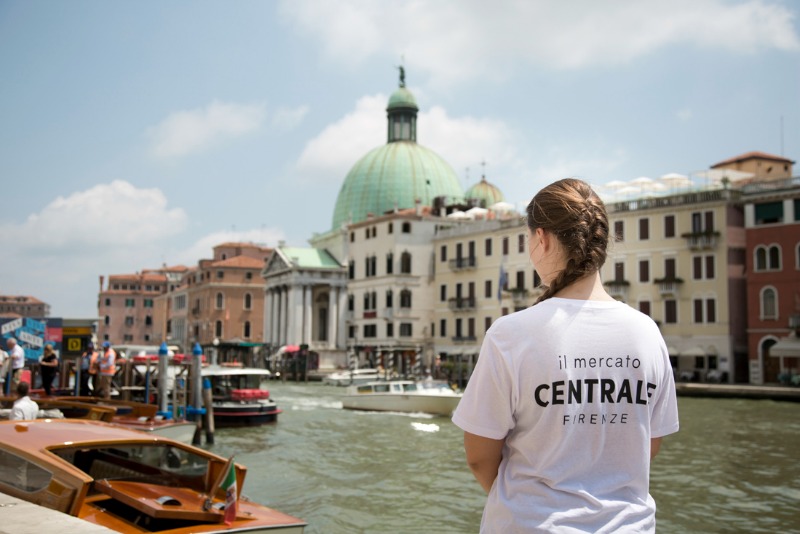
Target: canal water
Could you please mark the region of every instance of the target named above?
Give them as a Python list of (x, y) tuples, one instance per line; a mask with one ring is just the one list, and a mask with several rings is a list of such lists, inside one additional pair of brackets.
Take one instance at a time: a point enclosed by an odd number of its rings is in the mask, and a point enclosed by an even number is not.
[[(275, 426), (218, 430), (211, 450), (247, 466), (248, 474), (242, 493), (252, 499), (308, 521), (308, 534), (397, 533), (477, 533), (485, 496), (465, 465), (461, 432), (448, 418), (414, 414), (356, 412), (342, 409), (340, 399), (345, 389), (316, 383), (300, 384), (275, 382), (270, 385), (272, 396), (284, 410)], [(800, 533), (800, 405), (794, 403), (745, 400), (679, 398), (681, 432), (666, 439), (652, 469), (651, 492), (657, 503), (657, 529), (659, 533)]]

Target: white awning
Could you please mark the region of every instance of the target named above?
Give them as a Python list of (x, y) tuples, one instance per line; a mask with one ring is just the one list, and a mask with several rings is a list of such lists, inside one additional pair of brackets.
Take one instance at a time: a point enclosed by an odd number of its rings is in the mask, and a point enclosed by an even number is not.
[(800, 339), (796, 337), (788, 337), (780, 340), (769, 348), (769, 354), (773, 357), (800, 357)]
[(681, 356), (695, 356), (693, 357), (701, 356), (705, 356), (706, 354), (705, 350), (700, 347), (694, 347), (689, 349), (685, 350), (680, 353)]

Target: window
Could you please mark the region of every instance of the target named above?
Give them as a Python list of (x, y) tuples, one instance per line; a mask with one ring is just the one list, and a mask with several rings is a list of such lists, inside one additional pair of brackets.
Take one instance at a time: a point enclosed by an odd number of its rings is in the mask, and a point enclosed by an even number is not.
[(243, 337), (246, 339), (251, 337), (251, 324), (249, 321), (245, 321), (243, 327)]
[(440, 301), (444, 303), (447, 299), (447, 287), (445, 284), (441, 284), (443, 285), (440, 285)]
[(145, 315), (145, 326), (152, 326), (153, 324), (153, 320), (151, 315), (147, 315), (146, 317)]
[(394, 323), (390, 322), (389, 321), (386, 325), (386, 337), (390, 338), (395, 336), (394, 335)]
[(387, 290), (386, 293), (386, 308), (393, 308), (393, 291), (391, 290)]
[(447, 323), (446, 319), (441, 319), (440, 322), (440, 328), (439, 326), (440, 332), (440, 337), (446, 337), (447, 333)]
[(614, 235), (617, 241), (621, 242), (624, 241), (624, 221), (614, 221)]
[(523, 271), (518, 271), (516, 274), (516, 288), (521, 290), (525, 288), (525, 272)]
[(440, 261), (442, 262), (446, 262), (447, 260), (447, 247), (446, 245), (442, 245), (440, 249)]
[(703, 264), (702, 260), (703, 260), (702, 256), (694, 256), (693, 259), (693, 279), (698, 280), (702, 279), (702, 268)]
[(772, 245), (768, 246), (760, 245), (755, 248), (755, 271), (764, 271), (781, 270), (781, 251), (779, 245)]
[(125, 307), (135, 307), (135, 299), (125, 299)]
[(222, 325), (222, 321), (218, 320), (217, 320), (215, 324), (215, 336), (219, 338), (220, 337), (222, 337), (223, 333)]
[(377, 275), (377, 261), (376, 256), (373, 256), (365, 258), (365, 277), (373, 277)]
[(372, 311), (377, 308), (376, 297), (376, 292), (365, 292), (363, 296), (364, 310), (367, 311)]
[(363, 327), (363, 338), (375, 338), (377, 335), (377, 326), (374, 324), (364, 324)]
[(624, 267), (624, 262), (614, 262), (614, 282), (621, 282), (625, 280)]
[(393, 224), (394, 223), (390, 222), (388, 224), (388, 234), (393, 234)]
[(676, 262), (675, 258), (667, 258), (664, 263), (665, 271), (665, 279), (669, 281), (670, 280), (675, 280), (676, 276)]
[(354, 260), (351, 260), (348, 265), (348, 278), (352, 280), (353, 279), (355, 278), (355, 264)]
[(109, 324), (110, 326), (110, 316), (106, 315), (105, 317), (104, 315), (104, 325), (108, 326)]
[(399, 331), (400, 337), (411, 337), (412, 335), (412, 324), (410, 323), (400, 323), (400, 326)]
[(490, 238), (486, 238), (485, 241), (485, 256), (488, 256), (487, 257), (492, 255), (492, 239)]
[(649, 282), (650, 278), (649, 269), (649, 260), (639, 260), (639, 282)]
[(694, 308), (694, 323), (714, 323), (716, 320), (716, 302), (714, 298), (702, 299), (701, 297), (693, 300)]
[(354, 295), (350, 294), (348, 296), (348, 311), (353, 312), (355, 308), (354, 301)]
[(402, 225), (402, 233), (411, 233), (411, 223), (409, 222), (404, 222)]
[(761, 290), (760, 301), (760, 310), (761, 320), (774, 320), (778, 319), (778, 312), (777, 293), (775, 289), (771, 287), (766, 287)]
[(253, 274), (251, 271), (247, 271), (245, 274), (245, 279), (247, 280), (251, 280), (253, 276)]
[(348, 338), (352, 339), (356, 337), (357, 326), (352, 325), (348, 327)]
[(639, 240), (649, 240), (649, 218), (639, 218)]
[(401, 274), (411, 274), (411, 254), (408, 252), (403, 252), (401, 256)]
[(761, 203), (755, 205), (755, 223), (758, 224), (782, 223), (784, 219), (783, 201), (776, 201), (774, 202)]
[(509, 238), (507, 237), (503, 237), (502, 244), (502, 252), (505, 257), (509, 254)]
[(391, 252), (387, 254), (386, 259), (386, 273), (389, 274), (393, 274), (393, 252), (392, 254)]
[(485, 286), (484, 297), (487, 298), (491, 298), (492, 296), (492, 281), (490, 280), (486, 280), (485, 282)]
[(216, 274), (217, 279), (223, 279), (224, 277), (224, 271), (217, 271)]
[(639, 311), (649, 316), (651, 316), (651, 302), (646, 300), (644, 300), (639, 302)]
[(463, 327), (462, 329), (463, 322), (461, 318), (457, 318), (455, 321), (455, 337), (458, 338), (462, 338), (463, 336)]
[(715, 258), (712, 254), (705, 257), (705, 266), (706, 274), (705, 272), (706, 279), (715, 279)]
[(410, 290), (406, 289), (400, 291), (400, 308), (412, 308), (412, 294)]
[(110, 306), (111, 304), (111, 300), (110, 298), (106, 298), (105, 301), (105, 306)]
[(143, 299), (143, 307), (148, 308), (152, 308), (154, 304), (154, 303), (153, 299)]
[(675, 237), (675, 215), (665, 215), (664, 220), (664, 238), (671, 238)]
[(710, 298), (706, 300), (706, 323), (712, 323), (716, 322), (716, 299)]
[(677, 301), (673, 299), (668, 299), (664, 301), (664, 308), (665, 324), (675, 324), (678, 322), (677, 313)]
[(252, 296), (249, 292), (244, 295), (244, 309), (247, 310), (251, 310), (252, 308)]
[(484, 332), (488, 331), (492, 324), (492, 318), (490, 317), (485, 317), (484, 320)]
[(354, 242), (355, 237), (355, 233), (354, 232), (350, 232), (350, 242)]
[(469, 317), (467, 321), (467, 334), (469, 338), (475, 338), (475, 320), (473, 317)]
[(216, 295), (216, 309), (220, 310), (225, 308), (224, 307), (224, 297), (223, 293), (219, 292)]
[(519, 234), (518, 237), (518, 253), (524, 253), (525, 251), (525, 235), (523, 234)]
[(126, 316), (124, 322), (125, 326), (133, 326), (134, 324), (134, 317), (132, 316)]
[(694, 323), (703, 323), (703, 312), (704, 308), (703, 304), (703, 299), (693, 299), (694, 309)]

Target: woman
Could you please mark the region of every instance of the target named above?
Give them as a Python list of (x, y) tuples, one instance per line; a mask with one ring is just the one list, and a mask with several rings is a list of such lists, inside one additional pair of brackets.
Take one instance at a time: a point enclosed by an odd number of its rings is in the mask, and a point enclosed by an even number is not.
[(51, 392), (52, 383), (57, 373), (59, 364), (57, 356), (51, 344), (45, 344), (43, 355), (40, 361), (40, 369), (42, 382), (42, 386), (45, 392), (45, 395), (50, 396)]
[(463, 430), (468, 466), (488, 495), (480, 532), (653, 532), (655, 528), (655, 503), (648, 493), (650, 460), (658, 451), (662, 436), (678, 431), (677, 407), (671, 366), (666, 346), (655, 323), (649, 317), (607, 295), (598, 272), (606, 259), (609, 231), (608, 217), (603, 203), (587, 183), (565, 178), (542, 189), (526, 207), (530, 257), (546, 289), (533, 307), (498, 319), (487, 332), (477, 365), (452, 420)]

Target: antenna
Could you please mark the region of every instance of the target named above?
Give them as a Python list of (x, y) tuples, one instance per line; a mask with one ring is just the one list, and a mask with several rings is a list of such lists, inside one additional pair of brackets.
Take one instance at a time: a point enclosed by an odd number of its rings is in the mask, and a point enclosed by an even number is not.
[(780, 154), (783, 158), (784, 156), (784, 118), (782, 114), (780, 117)]

